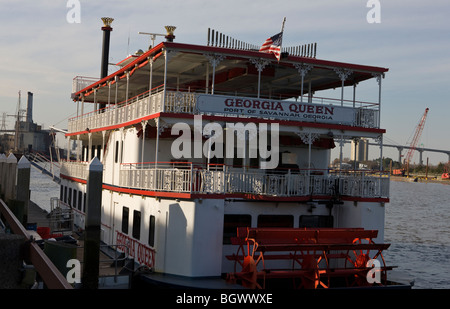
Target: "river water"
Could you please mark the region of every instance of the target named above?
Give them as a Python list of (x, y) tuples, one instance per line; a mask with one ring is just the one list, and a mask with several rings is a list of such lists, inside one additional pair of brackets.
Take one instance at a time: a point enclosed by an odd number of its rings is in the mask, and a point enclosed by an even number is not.
[(404, 272), (414, 279), (414, 288), (427, 289), (450, 289), (450, 185), (436, 183), (414, 182), (391, 181), (390, 192), (390, 203), (386, 205), (385, 234), (385, 242), (392, 245), (384, 254), (386, 264), (398, 266), (398, 270)]
[[(390, 203), (386, 204), (385, 237), (385, 243), (391, 243), (390, 248), (383, 253), (387, 265), (397, 266), (396, 271), (403, 273), (414, 280), (413, 288), (422, 289), (450, 289), (450, 184), (391, 181), (390, 194)], [(30, 184), (31, 194), (31, 200), (47, 211), (50, 211), (50, 197), (59, 197), (59, 186), (48, 177), (32, 167)]]

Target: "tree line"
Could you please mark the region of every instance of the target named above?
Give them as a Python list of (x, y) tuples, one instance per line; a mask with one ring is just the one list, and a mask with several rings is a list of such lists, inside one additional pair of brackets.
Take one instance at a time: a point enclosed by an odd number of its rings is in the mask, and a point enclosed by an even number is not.
[[(425, 164), (409, 164), (409, 172), (416, 174), (425, 174), (427, 171), (429, 175), (440, 175), (445, 172), (450, 172), (450, 164), (441, 162), (436, 165), (428, 164), (428, 166)], [(370, 170), (379, 170), (380, 162), (380, 158), (376, 159), (367, 161), (357, 162), (356, 163), (348, 158), (344, 158), (343, 162), (348, 164), (348, 166), (355, 167), (355, 165), (358, 170), (362, 168)], [(386, 157), (381, 160), (383, 165), (383, 170), (386, 171), (397, 169), (407, 169), (407, 165), (392, 159), (393, 158)], [(339, 159), (337, 158), (332, 162), (334, 167), (339, 165)]]

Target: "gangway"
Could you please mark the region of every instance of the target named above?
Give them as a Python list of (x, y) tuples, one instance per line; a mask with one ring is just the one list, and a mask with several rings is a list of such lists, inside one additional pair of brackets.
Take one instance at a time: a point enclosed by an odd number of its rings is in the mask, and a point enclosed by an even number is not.
[(53, 160), (47, 156), (39, 152), (29, 152), (31, 153), (27, 154), (27, 158), (32, 165), (39, 170), (44, 174), (51, 177), (56, 183), (60, 183), (60, 167), (59, 163)]

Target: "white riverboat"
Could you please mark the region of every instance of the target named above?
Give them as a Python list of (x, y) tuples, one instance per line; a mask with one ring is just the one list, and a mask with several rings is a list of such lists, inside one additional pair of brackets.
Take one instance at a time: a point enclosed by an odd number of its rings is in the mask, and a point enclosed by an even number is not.
[[(382, 158), (382, 136), (386, 131), (380, 127), (381, 83), (387, 68), (317, 59), (315, 44), (282, 49), (279, 57), (209, 29), (206, 46), (174, 42), (173, 27), (166, 27), (168, 31), (165, 41), (128, 57), (119, 63), (120, 68), (100, 79), (75, 77), (72, 98), (79, 114), (69, 120), (66, 136), (69, 152), (61, 167), (61, 203), (76, 211), (74, 224), (81, 231), (85, 226), (87, 167), (92, 158), (97, 157), (103, 165), (102, 216), (101, 241), (109, 245), (126, 245), (129, 256), (150, 271), (142, 275), (147, 281), (178, 285), (208, 283), (216, 279), (254, 288), (273, 287), (274, 282), (295, 281), (294, 287), (321, 288), (360, 285), (386, 285), (386, 267), (381, 252), (389, 246), (383, 243), (385, 204), (389, 202), (389, 175), (381, 170), (373, 171), (344, 168), (341, 164), (330, 166), (331, 149), (341, 149), (346, 142), (372, 139), (379, 143)], [(363, 82), (373, 86), (374, 103), (356, 99), (357, 86)], [(336, 88), (336, 98), (323, 98), (320, 93)], [(353, 100), (344, 100), (344, 91), (352, 91)], [(381, 277), (370, 274), (376, 267)]]

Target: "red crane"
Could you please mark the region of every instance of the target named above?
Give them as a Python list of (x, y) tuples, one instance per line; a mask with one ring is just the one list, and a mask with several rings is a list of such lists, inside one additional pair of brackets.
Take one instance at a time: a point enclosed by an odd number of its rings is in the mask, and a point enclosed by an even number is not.
[(416, 128), (414, 136), (409, 149), (405, 157), (404, 164), (408, 164), (412, 158), (417, 146), (419, 140), (422, 133), (429, 108), (426, 108), (424, 113), (419, 123)]

